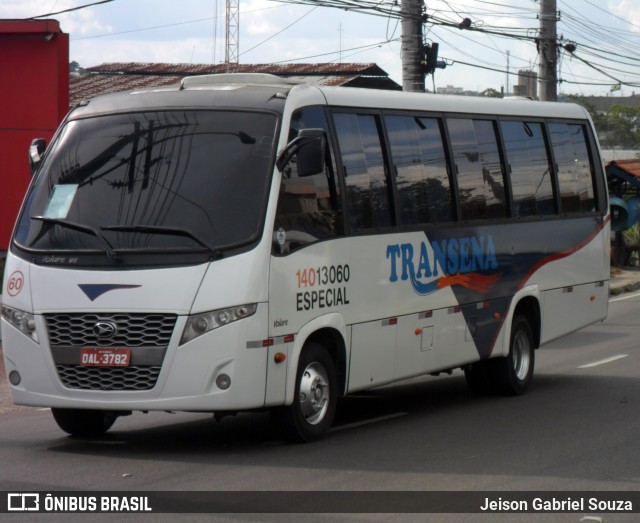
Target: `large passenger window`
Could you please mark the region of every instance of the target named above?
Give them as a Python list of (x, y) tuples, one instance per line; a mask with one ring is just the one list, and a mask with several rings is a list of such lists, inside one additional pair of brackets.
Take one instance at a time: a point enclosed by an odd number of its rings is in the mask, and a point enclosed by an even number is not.
[(556, 214), (556, 210), (549, 161), (543, 133), (542, 124), (533, 122), (513, 121), (502, 121), (501, 127), (510, 175), (513, 200), (514, 216), (519, 217)]
[[(326, 147), (325, 171), (316, 175), (303, 177), (298, 177), (296, 156), (287, 165), (283, 173), (277, 210), (273, 238), (273, 253), (283, 254), (309, 243), (343, 234), (343, 224), (339, 186), (336, 181), (335, 172), (335, 164), (331, 154), (331, 144), (328, 140)], [(290, 141), (296, 137), (300, 129), (320, 128), (325, 130), (325, 138), (329, 140), (328, 124), (323, 107), (309, 107), (293, 112), (289, 134)]]
[(382, 228), (393, 225), (392, 210), (390, 203), (388, 181), (385, 170), (384, 156), (381, 144), (380, 123), (377, 116), (368, 114), (336, 113), (334, 118), (344, 171), (349, 220), (352, 231), (357, 231), (365, 229)]
[(403, 225), (410, 225), (447, 222), (453, 220), (453, 209), (450, 185), (446, 165), (446, 158), (439, 121), (435, 118), (391, 115), (384, 117), (391, 149), (391, 154), (396, 172), (396, 185), (398, 194), (400, 222)]
[(477, 120), (457, 118), (448, 118), (447, 123), (454, 156), (454, 162), (457, 178), (462, 220), (473, 220), (502, 218), (507, 216), (507, 208), (504, 181), (494, 124), (491, 120)]
[(595, 203), (591, 163), (587, 146), (587, 141), (583, 126), (578, 124), (552, 123), (549, 127), (557, 170), (562, 212), (566, 214), (591, 212), (595, 210)]

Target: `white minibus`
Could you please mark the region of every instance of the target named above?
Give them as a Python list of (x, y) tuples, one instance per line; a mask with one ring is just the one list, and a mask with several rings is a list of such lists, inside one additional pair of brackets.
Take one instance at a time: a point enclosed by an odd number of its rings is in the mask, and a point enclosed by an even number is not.
[(137, 411), (198, 411), (218, 414), (270, 409), (291, 437), (305, 442), (320, 438), (330, 429), (339, 399), (350, 393), (422, 375), (462, 369), (470, 388), (481, 393), (523, 394), (533, 379), (535, 348), (606, 317), (609, 281), (609, 210), (604, 171), (593, 126), (587, 112), (578, 105), (292, 84), (275, 76), (234, 74), (185, 78), (177, 87), (98, 96), (70, 111), (49, 145), (35, 139), (30, 150), (34, 174), (12, 235), (3, 282), (2, 337), (7, 375), (15, 404), (50, 408), (62, 431), (89, 438), (107, 431), (118, 417)]

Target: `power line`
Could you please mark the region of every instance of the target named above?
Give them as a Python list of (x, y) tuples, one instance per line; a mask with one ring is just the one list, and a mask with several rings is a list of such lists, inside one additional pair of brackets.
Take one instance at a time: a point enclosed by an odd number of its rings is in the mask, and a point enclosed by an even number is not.
[[(593, 24), (587, 19), (583, 23), (579, 18), (565, 14), (565, 18), (560, 18), (571, 28), (584, 39), (590, 40), (590, 35), (600, 43), (604, 42), (619, 48), (628, 50), (636, 46), (636, 41), (632, 41), (626, 38), (627, 32), (622, 33), (612, 28), (607, 28), (601, 24)], [(522, 35), (522, 30), (494, 26), (482, 27), (476, 22), (469, 26), (465, 26), (465, 30), (478, 32), (505, 38), (514, 38), (520, 40), (528, 40), (538, 43), (538, 33), (532, 31)], [(624, 85), (637, 86), (632, 82), (621, 80), (618, 73), (624, 73), (636, 76), (634, 71), (617, 69), (608, 64), (599, 63), (576, 54), (575, 50), (569, 54), (583, 65), (616, 82)], [(637, 65), (615, 59), (624, 58), (634, 61), (639, 59), (600, 47), (594, 47), (576, 42), (577, 49), (585, 48), (584, 54), (590, 54), (595, 57), (633, 67)], [(449, 42), (444, 42), (450, 47), (462, 54), (474, 59), (475, 63), (449, 59), (452, 63), (503, 73), (508, 72), (500, 68), (494, 67), (486, 61), (481, 59), (476, 55), (471, 55), (457, 48)], [(441, 11), (439, 15), (429, 15), (428, 23), (452, 28), (461, 27)], [(609, 83), (585, 82), (575, 82), (568, 80), (559, 80), (562, 82), (583, 85), (612, 85)], [(460, 8), (456, 5), (446, 2), (451, 12), (460, 17)], [(560, 44), (567, 39), (560, 37), (556, 42), (556, 48), (562, 49)], [(502, 7), (509, 7), (495, 2), (485, 2), (480, 1), (476, 3), (485, 3)], [(598, 53), (589, 53), (585, 49), (592, 49)], [(482, 61), (486, 66), (478, 65), (477, 61)], [(578, 78), (571, 69), (571, 77)], [(567, 6), (571, 10), (581, 16), (579, 12)], [(480, 42), (474, 42), (478, 45), (484, 45)]]
[(507, 71), (506, 69), (501, 69), (494, 67), (484, 66), (471, 63), (456, 59), (443, 58), (448, 64), (452, 65), (457, 63), (463, 65), (485, 70), (496, 72), (504, 74), (508, 74), (513, 76), (517, 76), (520, 74), (516, 72)]
[(383, 0), (379, 1), (363, 0), (273, 0), (278, 2), (290, 4), (303, 4), (321, 7), (335, 8), (347, 11), (364, 13), (376, 16), (400, 18), (399, 4), (393, 0)]
[(634, 24), (628, 20), (618, 16), (610, 12), (595, 4), (588, 0), (584, 0), (585, 2), (594, 7), (617, 19), (622, 21), (630, 25), (639, 29), (640, 29), (640, 26)]
[[(102, 34), (76, 38), (71, 39), (75, 41), (90, 39), (107, 37), (125, 34), (133, 33), (178, 26), (207, 21), (222, 19), (224, 19), (224, 16), (220, 15), (215, 16), (195, 19), (154, 26), (150, 26), (141, 28)], [(247, 14), (257, 12), (275, 9), (279, 9), (285, 6), (281, 5), (276, 6), (266, 7), (252, 10), (242, 11), (243, 14)]]
[(177, 22), (173, 23), (130, 30), (126, 30), (117, 32), (108, 33), (76, 38), (71, 39), (75, 41), (99, 38), (139, 32), (143, 32), (145, 31), (190, 24), (200, 22), (209, 21), (217, 19), (217, 17), (207, 17), (205, 18), (195, 19), (182, 22)]
[(56, 12), (48, 13), (44, 15), (40, 15), (29, 18), (28, 19), (46, 18), (51, 16), (65, 13), (79, 10), (83, 9), (97, 5), (108, 3), (115, 0), (101, 0), (93, 3), (75, 7)]
[(272, 39), (285, 31), (316, 10), (320, 6), (316, 6), (295, 20), (285, 27), (249, 49), (239, 54), (240, 57), (246, 54)]
[(640, 84), (636, 83), (631, 83), (624, 81), (619, 78), (612, 75), (608, 73), (601, 68), (590, 62), (572, 53), (572, 56), (594, 70), (622, 85), (624, 85), (636, 87), (640, 85)]
[[(494, 64), (499, 58), (483, 59), (489, 52), (468, 54), (465, 50), (469, 45), (456, 44), (454, 33), (477, 46), (504, 54), (500, 49), (504, 43), (502, 38), (529, 43), (532, 54), (537, 55), (534, 48), (539, 36), (538, 27), (528, 27), (527, 21), (535, 21), (538, 9), (533, 7), (508, 5), (506, 1), (475, 0), (471, 3), (447, 0), (442, 10), (427, 12), (420, 20), (431, 31), (438, 27), (443, 27), (441, 31), (431, 33), (437, 40), (444, 31), (451, 35), (441, 40), (456, 53), (469, 57), (470, 61), (450, 59), (450, 64), (456, 63), (462, 66), (474, 67), (505, 74), (504, 68)], [(629, 82), (629, 77), (634, 78), (640, 76), (640, 47), (634, 32), (608, 26), (600, 21), (596, 23), (583, 15), (587, 6), (577, 3), (558, 0), (563, 9), (557, 33), (565, 32), (557, 38), (556, 47), (563, 57), (562, 46), (571, 43), (576, 46), (568, 56), (580, 63), (576, 69), (583, 72), (587, 68), (610, 81), (636, 87), (636, 82)], [(391, 19), (401, 20), (400, 2), (393, 0), (276, 0), (280, 5), (254, 10), (274, 9), (287, 4), (304, 4), (314, 7), (309, 12), (266, 39), (243, 52), (241, 57), (272, 40), (319, 7), (337, 8), (345, 11), (384, 17), (387, 22), (387, 39), (381, 42), (343, 50), (357, 54), (397, 41), (394, 37), (396, 28), (390, 36)], [(215, 20), (216, 16), (161, 25), (77, 38), (72, 40), (81, 40), (112, 36)], [(569, 79), (559, 79), (559, 83), (582, 85), (612, 85), (607, 83), (571, 81), (582, 78), (575, 74), (567, 62), (565, 74)], [(31, 18), (42, 18), (112, 2), (114, 0), (103, 0)], [(639, 27), (588, 0), (584, 0), (585, 3), (632, 27)], [(275, 63), (279, 63), (337, 55), (340, 51), (334, 51)], [(506, 17), (522, 27), (514, 27), (500, 20)], [(469, 26), (460, 26), (465, 17), (472, 21)], [(477, 33), (485, 35), (491, 41), (485, 42)], [(511, 55), (515, 59), (526, 63), (526, 59)], [(620, 76), (627, 76), (627, 81), (619, 80)]]
[(270, 62), (274, 64), (286, 63), (309, 59), (322, 57), (339, 54), (341, 52), (343, 53), (351, 51), (362, 50), (364, 51), (376, 48), (390, 43), (399, 41), (399, 39), (395, 39), (385, 40), (373, 44), (369, 44), (341, 50), (331, 52), (312, 55), (290, 59), (278, 61)]
[[(634, 35), (634, 38), (628, 38), (626, 36), (614, 36), (619, 33), (615, 28), (604, 26), (601, 24), (593, 24), (590, 20), (586, 19), (580, 14), (576, 17), (565, 13), (562, 20), (564, 25), (573, 30), (580, 37), (592, 42), (597, 41), (600, 45), (604, 42), (608, 43), (612, 46), (627, 50), (630, 48), (637, 47), (637, 35)], [(587, 38), (587, 35), (592, 35), (592, 38)]]

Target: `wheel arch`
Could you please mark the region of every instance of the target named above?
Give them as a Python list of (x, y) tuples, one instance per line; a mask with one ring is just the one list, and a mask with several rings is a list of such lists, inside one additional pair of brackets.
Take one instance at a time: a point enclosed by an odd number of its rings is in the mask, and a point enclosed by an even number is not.
[(341, 334), (335, 328), (325, 327), (311, 334), (305, 341), (305, 345), (309, 343), (314, 342), (321, 344), (329, 353), (335, 365), (338, 382), (338, 389), (342, 397), (346, 388), (346, 360), (346, 349), (344, 340)]
[(519, 299), (514, 308), (510, 323), (509, 332), (509, 336), (506, 337), (507, 343), (510, 338), (511, 325), (513, 324), (513, 320), (519, 316), (524, 316), (528, 321), (532, 331), (534, 342), (534, 348), (536, 349), (540, 348), (542, 319), (541, 314), (541, 306), (538, 296), (531, 294)]
[(340, 398), (345, 394), (348, 371), (347, 336), (347, 329), (340, 314), (331, 314), (314, 320), (302, 328), (296, 337), (294, 348), (289, 358), (285, 399), (285, 405), (290, 405), (294, 398), (296, 377), (299, 359), (304, 349), (308, 344), (313, 342), (321, 344), (328, 352), (334, 362), (337, 376)]

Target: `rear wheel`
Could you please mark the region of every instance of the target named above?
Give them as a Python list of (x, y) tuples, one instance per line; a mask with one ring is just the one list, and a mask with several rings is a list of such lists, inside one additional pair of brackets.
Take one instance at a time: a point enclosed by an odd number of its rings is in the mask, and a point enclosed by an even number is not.
[(531, 327), (525, 316), (516, 316), (512, 324), (509, 354), (505, 357), (497, 358), (491, 361), (491, 366), (490, 378), (499, 392), (512, 395), (520, 395), (524, 393), (532, 380), (535, 360), (534, 340)]
[(336, 371), (334, 362), (328, 352), (321, 344), (311, 343), (302, 352), (298, 365), (294, 400), (292, 405), (278, 410), (277, 415), (288, 436), (293, 440), (307, 442), (314, 441), (322, 438), (331, 426), (335, 413), (338, 395)]
[(59, 427), (64, 431), (73, 436), (82, 437), (94, 437), (102, 435), (112, 427), (117, 417), (115, 413), (107, 411), (94, 410), (74, 409), (52, 408), (51, 410), (54, 418)]

